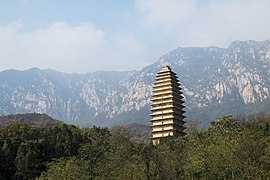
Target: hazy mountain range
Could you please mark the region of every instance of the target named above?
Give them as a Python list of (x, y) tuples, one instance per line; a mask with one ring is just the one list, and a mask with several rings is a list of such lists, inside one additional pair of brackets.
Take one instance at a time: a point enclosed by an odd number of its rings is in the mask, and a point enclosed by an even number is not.
[(62, 120), (68, 123), (73, 123), (83, 125), (106, 125), (110, 126), (115, 124), (132, 123), (137, 123), (148, 124), (150, 119), (149, 115), (150, 111), (150, 99), (152, 87), (156, 73), (161, 70), (163, 65), (170, 65), (173, 71), (177, 73), (183, 89), (183, 93), (185, 97), (186, 112), (187, 120), (196, 120), (200, 121), (204, 124), (222, 115), (235, 115), (251, 113), (270, 112), (270, 40), (261, 42), (253, 41), (238, 41), (232, 42), (228, 48), (210, 47), (200, 47), (178, 48), (160, 57), (158, 61), (146, 67), (139, 71), (115, 72), (110, 72), (100, 71), (92, 73), (82, 74), (68, 74), (59, 72), (52, 70), (42, 70), (35, 68), (24, 71), (12, 70), (0, 71), (0, 114), (6, 115), (9, 114), (34, 112), (48, 114), (54, 118)]

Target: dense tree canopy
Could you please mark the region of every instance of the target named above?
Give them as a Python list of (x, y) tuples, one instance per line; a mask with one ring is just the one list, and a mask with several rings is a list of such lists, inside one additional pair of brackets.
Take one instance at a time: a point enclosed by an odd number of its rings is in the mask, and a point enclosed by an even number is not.
[(0, 179), (112, 179), (266, 179), (270, 177), (270, 116), (255, 116), (234, 118), (230, 116), (225, 116), (216, 121), (211, 123), (210, 127), (206, 130), (201, 130), (195, 126), (188, 126), (186, 137), (171, 137), (163, 139), (159, 145), (153, 146), (150, 142), (146, 143), (133, 142), (129, 132), (126, 128), (119, 127), (115, 127), (111, 129), (98, 127), (86, 128), (81, 128), (71, 125), (64, 124), (53, 127), (32, 127), (25, 125), (11, 125), (4, 128), (0, 129)]

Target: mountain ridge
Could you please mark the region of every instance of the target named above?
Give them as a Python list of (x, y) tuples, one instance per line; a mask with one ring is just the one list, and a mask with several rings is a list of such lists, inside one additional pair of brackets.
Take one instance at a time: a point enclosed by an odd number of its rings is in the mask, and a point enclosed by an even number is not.
[[(251, 110), (258, 108), (257, 111), (269, 111), (263, 104), (268, 104), (270, 91), (270, 81), (268, 77), (270, 76), (270, 40), (262, 41), (250, 41), (233, 41), (228, 48), (221, 48), (213, 46), (209, 47), (196, 47), (178, 48), (162, 56), (154, 63), (145, 67), (138, 71), (125, 71), (121, 72), (105, 71), (98, 71), (91, 73), (80, 74), (74, 73), (62, 73), (52, 70), (41, 70), (36, 68), (21, 72), (20, 76), (12, 74), (7, 75), (5, 71), (0, 72), (0, 88), (1, 92), (0, 109), (1, 114), (34, 112), (45, 113), (69, 123), (73, 123), (83, 125), (104, 125), (109, 126), (117, 124), (137, 123), (148, 124), (150, 119), (149, 114), (151, 90), (155, 75), (165, 65), (170, 65), (173, 71), (177, 73), (182, 87), (185, 100), (187, 120), (200, 119), (205, 124), (225, 113), (233, 115), (247, 113)], [(258, 106), (262, 106), (259, 110)]]

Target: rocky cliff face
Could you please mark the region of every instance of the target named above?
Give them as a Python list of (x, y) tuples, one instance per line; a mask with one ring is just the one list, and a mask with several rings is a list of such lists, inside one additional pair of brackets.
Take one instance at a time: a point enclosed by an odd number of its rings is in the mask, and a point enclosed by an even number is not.
[[(237, 41), (232, 43), (228, 49), (208, 48), (200, 49), (200, 53), (194, 53), (196, 55), (194, 64), (186, 68), (186, 71), (181, 71), (186, 64), (191, 62), (181, 54), (178, 62), (182, 61), (182, 65), (178, 67), (179, 75), (182, 77), (183, 81), (184, 90), (191, 100), (192, 106), (203, 107), (209, 106), (210, 103), (220, 103), (227, 100), (228, 96), (231, 98), (232, 102), (238, 101), (246, 104), (250, 103), (261, 102), (269, 97), (269, 69), (270, 61), (269, 56), (270, 50), (269, 41), (261, 42), (249, 41), (243, 42)], [(179, 53), (183, 52), (183, 49), (178, 49)], [(177, 61), (175, 56), (173, 59)], [(196, 68), (195, 63), (198, 63)], [(173, 54), (177, 54), (175, 51)], [(165, 55), (164, 59), (166, 59)]]
[(226, 49), (217, 47), (195, 48), (178, 48), (171, 52), (163, 56), (155, 63), (142, 69), (141, 71), (119, 72), (97, 72), (86, 74), (67, 74), (49, 70), (32, 69), (25, 71), (8, 70), (0, 73), (0, 114), (23, 113), (28, 112), (47, 113), (55, 118), (63, 120), (70, 123), (83, 124), (110, 125), (120, 123), (138, 122), (147, 124), (149, 120), (149, 108), (152, 85), (156, 73), (165, 65), (170, 65), (177, 74), (182, 85), (186, 103), (187, 119), (197, 119), (201, 121), (209, 121), (224, 114), (239, 114), (249, 112), (269, 111), (266, 106), (269, 100), (270, 82), (270, 40), (262, 42), (250, 41), (235, 41)]

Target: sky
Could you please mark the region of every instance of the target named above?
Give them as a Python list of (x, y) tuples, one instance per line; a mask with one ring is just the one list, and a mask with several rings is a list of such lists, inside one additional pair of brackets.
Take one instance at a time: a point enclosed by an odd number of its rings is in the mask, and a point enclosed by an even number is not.
[(159, 57), (178, 47), (205, 47), (209, 46), (228, 47), (233, 40), (254, 40), (261, 41), (270, 39), (270, 0), (264, 0), (0, 0), (0, 71), (11, 69), (24, 70), (35, 67), (42, 69), (52, 69), (63, 72), (72, 73), (84, 73), (102, 70), (107, 71), (117, 71), (138, 70), (157, 61)]

